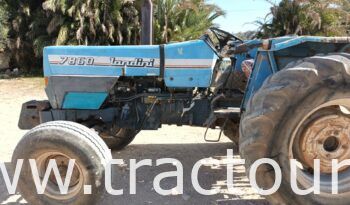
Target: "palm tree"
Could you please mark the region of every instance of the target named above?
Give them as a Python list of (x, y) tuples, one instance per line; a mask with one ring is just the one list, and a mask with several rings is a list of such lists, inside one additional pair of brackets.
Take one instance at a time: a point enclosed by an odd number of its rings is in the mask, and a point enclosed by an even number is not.
[[(17, 66), (25, 69), (29, 71), (33, 68), (40, 68), (42, 65), (42, 52), (44, 47), (50, 45), (135, 45), (140, 43), (140, 1), (130, 0), (46, 0), (42, 1), (32, 0), (3, 0), (8, 8), (9, 17), (8, 21), (10, 26), (8, 32), (10, 43), (8, 43), (12, 61), (12, 66)], [(172, 41), (183, 41), (197, 38), (208, 28), (213, 25), (213, 20), (224, 14), (222, 10), (215, 5), (206, 3), (205, 0), (155, 0), (155, 43), (164, 43)]]
[(272, 16), (271, 20), (264, 22), (260, 21), (256, 22), (260, 25), (260, 30), (258, 33), (258, 37), (270, 37), (287, 35), (291, 34), (304, 35), (316, 35), (333, 36), (346, 35), (349, 30), (349, 15), (350, 17), (349, 8), (349, 0), (283, 0), (277, 5), (273, 5), (271, 9), (270, 16)]
[(8, 30), (7, 19), (8, 18), (7, 15), (6, 5), (2, 2), (1, 4), (0, 2), (0, 50), (2, 50), (6, 47), (7, 41), (7, 34)]
[(28, 71), (33, 68), (40, 68), (43, 48), (49, 45), (109, 45), (132, 44), (138, 44), (140, 32), (139, 24), (139, 13), (132, 0), (48, 0), (44, 1), (28, 0), (24, 1), (18, 0), (4, 0), (8, 9), (9, 17), (8, 22), (11, 22), (9, 30), (9, 49), (10, 49), (12, 66), (18, 66)]
[(183, 41), (195, 39), (201, 35), (210, 27), (214, 25), (213, 21), (224, 14), (223, 10), (213, 4), (209, 4), (202, 0), (194, 0), (190, 1), (186, 0), (157, 0), (155, 3), (155, 42), (159, 44), (163, 43), (167, 43), (171, 41)]
[(59, 45), (67, 44), (86, 45), (107, 45), (130, 44), (137, 44), (136, 40), (139, 35), (139, 13), (135, 7), (133, 1), (127, 0), (73, 0), (46, 0), (43, 4), (44, 9), (51, 20), (47, 28), (47, 33), (50, 34), (54, 33), (57, 37), (56, 44)]
[(10, 62), (11, 66), (19, 66), (27, 71), (34, 65), (35, 66), (38, 62), (38, 60), (33, 53), (33, 45), (32, 36), (28, 33), (31, 25), (38, 12), (38, 8), (40, 8), (41, 4), (39, 1), (31, 0), (22, 1), (20, 0), (3, 0), (4, 5), (5, 3), (8, 18), (7, 23), (8, 27), (8, 36), (7, 43), (10, 55), (11, 60)]

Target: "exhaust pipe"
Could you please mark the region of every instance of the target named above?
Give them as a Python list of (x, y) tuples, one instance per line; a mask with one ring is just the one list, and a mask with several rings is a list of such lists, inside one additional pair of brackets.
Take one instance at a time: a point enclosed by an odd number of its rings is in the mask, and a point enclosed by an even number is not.
[(153, 43), (153, 5), (152, 0), (143, 0), (143, 3), (141, 11), (142, 18), (141, 27), (141, 44), (144, 45), (152, 45)]

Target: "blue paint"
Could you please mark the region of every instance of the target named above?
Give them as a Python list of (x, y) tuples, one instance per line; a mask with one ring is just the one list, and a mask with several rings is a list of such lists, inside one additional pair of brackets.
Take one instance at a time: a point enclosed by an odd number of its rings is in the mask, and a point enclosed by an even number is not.
[(255, 64), (250, 78), (248, 82), (247, 88), (242, 106), (241, 105), (243, 111), (246, 106), (246, 104), (251, 97), (262, 85), (267, 78), (271, 75), (281, 70), (290, 63), (304, 58), (320, 54), (325, 54), (329, 53), (340, 52), (341, 46), (345, 46), (350, 43), (350, 38), (346, 37), (337, 37), (297, 36), (287, 36), (271, 39), (268, 40), (271, 42), (271, 50), (264, 50), (263, 48), (259, 48), (255, 60)]
[[(122, 75), (122, 70), (123, 69), (114, 67), (98, 66), (64, 66), (52, 65), (48, 67), (50, 68), (45, 67), (47, 69), (45, 75), (46, 76), (50, 76), (67, 75), (72, 76), (76, 75), (89, 76), (115, 76), (117, 77)], [(50, 73), (48, 70), (50, 69)]]
[[(46, 47), (44, 50), (44, 76), (63, 75), (76, 75), (99, 76), (122, 76), (122, 68), (115, 66), (72, 66), (50, 65), (48, 59), (48, 55), (57, 55), (78, 56), (111, 57), (138, 58), (150, 58), (159, 59), (159, 46), (54, 46), (50, 47)], [(141, 74), (148, 73), (154, 73), (154, 68), (144, 68), (147, 70), (143, 73), (136, 76), (144, 76)]]
[[(255, 62), (252, 74), (250, 77), (242, 106), (243, 110), (250, 97), (261, 87), (266, 78), (284, 68), (289, 63), (307, 57), (323, 53), (339, 52), (342, 45), (349, 44), (350, 38), (291, 36), (268, 39), (271, 44), (271, 49), (256, 48), (257, 45), (261, 46), (262, 40), (254, 40), (245, 42), (250, 49), (246, 53), (238, 54), (234, 56), (237, 59), (235, 69), (242, 72), (241, 63), (248, 58), (254, 58)], [(105, 63), (81, 66), (65, 64), (64, 65), (50, 64), (48, 61), (48, 55), (80, 56), (95, 57), (106, 57), (106, 62), (110, 58), (129, 58), (133, 59), (138, 58), (159, 60), (160, 56), (160, 46), (96, 46), (55, 46), (45, 48), (44, 53), (44, 70), (45, 76), (65, 75), (72, 76), (78, 75), (85, 76), (113, 76), (117, 77), (122, 76), (130, 77), (145, 76), (160, 76), (159, 62), (152, 67), (113, 66), (109, 61), (107, 66), (99, 66)], [(210, 87), (214, 69), (214, 63), (218, 58), (213, 50), (202, 40), (196, 40), (185, 42), (165, 45), (164, 51), (165, 57), (165, 70), (164, 74), (165, 86), (173, 88), (196, 88), (194, 87), (206, 88)], [(99, 109), (106, 97), (108, 93), (68, 93), (65, 100), (64, 105), (64, 109)], [(172, 60), (175, 65), (170, 65), (169, 60)], [(213, 61), (212, 66), (209, 62)]]
[(101, 106), (107, 97), (109, 93), (102, 93), (104, 92), (98, 93), (91, 93), (85, 92), (87, 93), (77, 92), (70, 92), (65, 95), (63, 106), (63, 109), (75, 109), (98, 110)]
[[(160, 46), (54, 46), (45, 48), (44, 53), (44, 70), (45, 76), (56, 76), (60, 75), (71, 76), (79, 75), (92, 77), (99, 76), (110, 76), (115, 77), (124, 76), (129, 77), (152, 76), (160, 76), (159, 62), (160, 54)], [(249, 99), (262, 85), (267, 78), (273, 74), (281, 70), (291, 62), (319, 54), (323, 54), (341, 51), (342, 47), (350, 43), (350, 38), (327, 37), (293, 36), (286, 36), (266, 40), (271, 44), (270, 49), (266, 50), (260, 46), (264, 40), (253, 40), (244, 42), (249, 50), (233, 56), (236, 60), (235, 70), (242, 71), (241, 63), (249, 58), (256, 60), (247, 87), (242, 105), (243, 111)], [(218, 58), (213, 50), (202, 40), (191, 41), (164, 45), (165, 64), (164, 79), (166, 86), (172, 88), (206, 88), (210, 87), (214, 71), (214, 66), (215, 62)], [(64, 102), (63, 109), (99, 109), (106, 98), (108, 94), (104, 92), (98, 93), (81, 93), (71, 92), (66, 95)], [(77, 56), (94, 57), (107, 57), (102, 61), (109, 61), (105, 63), (101, 62), (83, 66), (71, 65), (68, 64), (60, 65), (54, 62), (51, 65), (48, 60), (49, 55)], [(137, 58), (148, 59), (148, 63), (155, 59), (159, 61), (152, 66), (145, 66), (135, 67), (123, 65), (111, 64), (110, 58), (127, 58), (133, 59)]]
[(272, 70), (274, 73), (278, 71), (278, 67), (276, 61), (274, 57), (274, 53), (270, 51), (267, 52), (267, 53), (269, 60), (270, 65)]
[[(258, 47), (251, 49), (247, 52), (249, 53), (243, 53), (235, 55), (236, 61), (235, 70), (241, 72), (242, 72), (242, 65), (243, 61), (247, 60), (248, 59), (255, 59), (256, 56), (258, 51)], [(251, 41), (247, 41), (244, 43), (248, 46), (259, 45), (261, 44), (261, 40), (249, 40)]]
[[(49, 55), (53, 55), (95, 57), (103, 57), (110, 58), (114, 57), (125, 58), (135, 58), (160, 59), (160, 46), (73, 46), (54, 46), (45, 48), (44, 53), (44, 72), (45, 76), (57, 76), (61, 75), (76, 76), (129, 76), (133, 77), (142, 76), (160, 76), (159, 64), (158, 67), (145, 67), (113, 66), (81, 65), (68, 65), (50, 64), (48, 58)], [(165, 82), (168, 87), (209, 87), (211, 83), (211, 77), (214, 69), (214, 65), (209, 65), (205, 68), (195, 68), (189, 67), (184, 62), (181, 66), (182, 59), (187, 60), (202, 61), (200, 60), (213, 61), (218, 58), (210, 47), (202, 40), (198, 40), (194, 41), (190, 41), (165, 45), (165, 60), (177, 60), (181, 67), (173, 68), (169, 65), (165, 64)]]
[(138, 77), (145, 76), (159, 76), (160, 70), (159, 72), (159, 68), (139, 68), (127, 67), (125, 70), (125, 76), (136, 76), (134, 77), (140, 76)]
[[(202, 88), (210, 87), (213, 72), (214, 68), (214, 65), (211, 65), (206, 68), (193, 68), (189, 67), (177, 68), (173, 68), (166, 63), (165, 76), (165, 83), (167, 87), (179, 88), (183, 88), (204, 87)], [(165, 46), (165, 60), (177, 59), (206, 60), (214, 60), (218, 58), (212, 49), (202, 40), (198, 40), (196, 41), (192, 41), (180, 43), (170, 44)]]
[(257, 59), (256, 57), (255, 62), (252, 73), (248, 82), (247, 90), (246, 90), (243, 103), (241, 108), (244, 109), (246, 104), (250, 98), (262, 85), (266, 78), (272, 74), (273, 74), (273, 70), (269, 61), (268, 51), (259, 51), (258, 54)]
[(271, 48), (271, 50), (276, 51), (292, 47), (299, 45), (303, 43), (310, 42), (321, 42), (331, 38), (324, 37), (320, 37), (302, 36), (300, 37), (296, 36), (292, 36), (290, 37), (278, 38), (275, 40), (281, 40), (279, 41), (274, 42)]
[(115, 56), (124, 57), (147, 58), (159, 58), (159, 46), (154, 45), (150, 45), (144, 46), (134, 45), (136, 46), (50, 46), (45, 48), (44, 51), (45, 55), (51, 54), (62, 55), (70, 55), (75, 54), (73, 55), (98, 56)]
[(210, 86), (212, 78), (211, 77), (213, 73), (213, 69), (211, 68), (207, 68), (209, 69), (181, 69), (182, 71), (180, 72), (176, 69), (167, 69), (165, 72), (165, 82), (168, 87), (177, 88), (191, 88), (198, 87), (205, 88)]
[(191, 41), (179, 43), (169, 44), (165, 46), (165, 55), (166, 59), (210, 59), (217, 58), (215, 55), (213, 50), (202, 40), (198, 40), (194, 41)]

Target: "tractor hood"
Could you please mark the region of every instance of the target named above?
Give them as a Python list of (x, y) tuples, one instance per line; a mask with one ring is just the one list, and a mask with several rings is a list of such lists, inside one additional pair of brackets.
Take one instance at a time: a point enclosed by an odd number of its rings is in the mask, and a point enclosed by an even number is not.
[(51, 103), (55, 107), (74, 108), (78, 107), (69, 103), (85, 104), (76, 99), (92, 98), (97, 100), (91, 105), (86, 105), (84, 108), (88, 109), (97, 108), (101, 105), (109, 92), (119, 77), (123, 76), (130, 77), (141, 77), (152, 76), (164, 79), (166, 86), (172, 88), (181, 88), (208, 87), (210, 86), (215, 65), (218, 57), (208, 44), (203, 40), (192, 41), (162, 45), (138, 46), (60, 46), (46, 47), (44, 50), (44, 73), (48, 80), (48, 86), (46, 90)]
[(66, 75), (73, 76), (106, 76), (110, 77), (129, 76), (156, 76), (163, 77), (168, 87), (208, 87), (210, 84), (212, 71), (218, 58), (213, 50), (202, 40), (193, 41), (156, 46), (57, 46), (44, 48), (44, 73), (46, 77)]

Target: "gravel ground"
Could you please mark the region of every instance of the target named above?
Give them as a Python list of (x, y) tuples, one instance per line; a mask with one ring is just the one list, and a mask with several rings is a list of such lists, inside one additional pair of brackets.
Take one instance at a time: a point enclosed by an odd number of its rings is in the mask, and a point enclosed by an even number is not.
[[(226, 182), (226, 167), (222, 162), (226, 157), (226, 149), (234, 149), (235, 158), (239, 158), (237, 151), (233, 148), (233, 144), (224, 138), (218, 143), (207, 143), (203, 141), (204, 128), (165, 126), (158, 131), (144, 131), (139, 134), (134, 142), (124, 150), (120, 152), (113, 152), (114, 159), (122, 159), (126, 162), (124, 166), (119, 166), (113, 176), (113, 187), (116, 189), (124, 188), (124, 196), (112, 196), (105, 194), (99, 204), (103, 205), (120, 204), (133, 204), (137, 205), (150, 204), (186, 204), (212, 204), (229, 205), (227, 204), (241, 205), (268, 204), (263, 199), (252, 190), (248, 181), (244, 173), (244, 168), (241, 164), (234, 167), (234, 185), (239, 189), (233, 194), (228, 192)], [(0, 80), (0, 120), (1, 124), (0, 135), (0, 161), (5, 163), (9, 168), (12, 153), (17, 143), (25, 132), (17, 129), (17, 123), (22, 103), (34, 99), (40, 100), (46, 98), (43, 87), (43, 79), (39, 78), (20, 78), (22, 79)], [(174, 158), (179, 160), (183, 164), (184, 170), (184, 194), (180, 195), (175, 192), (170, 196), (160, 196), (153, 188), (153, 178), (160, 173), (174, 170), (174, 166), (168, 165), (155, 166), (155, 161), (161, 158)], [(210, 166), (203, 166), (199, 172), (199, 184), (204, 188), (208, 189), (217, 187), (220, 188), (220, 193), (212, 196), (204, 196), (197, 193), (191, 183), (191, 171), (194, 164), (199, 160), (205, 158), (220, 159), (220, 165)], [(128, 165), (130, 159), (135, 159), (138, 161), (144, 159), (152, 159), (154, 166), (139, 168), (137, 172), (137, 195), (129, 195), (129, 169)], [(0, 204), (12, 205), (23, 204), (27, 204), (20, 194), (12, 195), (8, 195), (2, 175), (0, 173)], [(171, 188), (176, 186), (176, 182), (175, 178), (167, 178), (160, 183), (163, 189)], [(210, 135), (214, 138), (218, 136), (218, 131), (210, 131)]]

